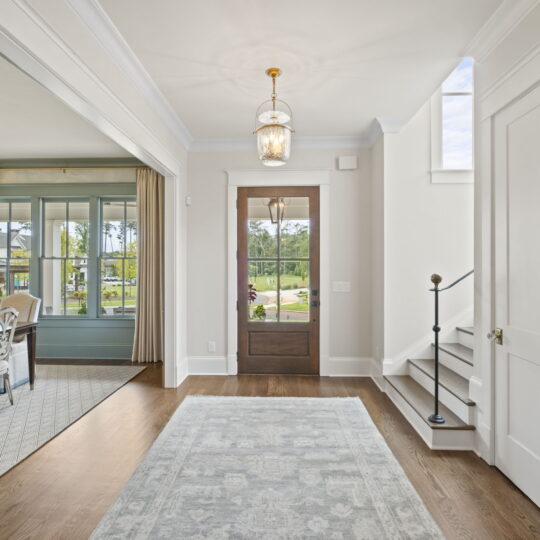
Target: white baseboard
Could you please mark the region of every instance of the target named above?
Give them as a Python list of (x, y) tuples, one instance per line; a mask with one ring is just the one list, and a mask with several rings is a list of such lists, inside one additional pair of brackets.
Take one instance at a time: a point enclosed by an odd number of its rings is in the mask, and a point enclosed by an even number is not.
[(370, 377), (372, 373), (373, 362), (371, 357), (329, 357), (325, 375), (333, 377)]
[(182, 383), (188, 378), (189, 374), (187, 371), (181, 374), (180, 373), (179, 381), (177, 387), (181, 386)]
[[(321, 376), (342, 377), (357, 377), (372, 376), (373, 359), (369, 357), (330, 357), (325, 363), (324, 370), (321, 368)], [(237, 362), (236, 355), (228, 355), (227, 357), (223, 356), (192, 356), (188, 357), (188, 373), (191, 375), (237, 375)]]
[(188, 358), (188, 371), (189, 375), (228, 375), (227, 362), (227, 358), (224, 356), (192, 356)]
[(382, 372), (383, 374), (383, 366), (382, 368), (383, 361), (372, 358), (372, 370), (371, 377), (374, 382), (381, 392), (385, 393), (385, 386), (383, 377)]
[(238, 373), (238, 368), (237, 355), (235, 354), (229, 354), (227, 357), (227, 373), (230, 375), (237, 375)]

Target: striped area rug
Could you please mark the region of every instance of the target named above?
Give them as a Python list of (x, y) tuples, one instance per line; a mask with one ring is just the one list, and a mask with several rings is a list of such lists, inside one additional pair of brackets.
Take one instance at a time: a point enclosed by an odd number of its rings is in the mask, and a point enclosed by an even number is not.
[(146, 368), (128, 365), (122, 366), (84, 365), (37, 365), (35, 388), (31, 391), (27, 383), (13, 390), (14, 406), (10, 405), (7, 394), (0, 395), (0, 475), (3, 474), (76, 421), (103, 400), (109, 396)]

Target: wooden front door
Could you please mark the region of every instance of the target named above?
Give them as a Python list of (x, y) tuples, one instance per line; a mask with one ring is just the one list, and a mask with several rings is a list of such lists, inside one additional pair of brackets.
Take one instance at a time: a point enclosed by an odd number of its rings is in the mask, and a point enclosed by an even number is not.
[(319, 187), (262, 187), (238, 189), (238, 372), (243, 373), (319, 374)]
[(495, 345), (495, 463), (516, 485), (538, 505), (540, 505), (540, 307), (540, 250), (538, 246), (538, 232), (540, 228), (540, 177), (540, 86), (533, 91), (509, 105), (495, 116), (493, 132), (494, 153), (495, 217), (495, 325), (502, 330), (502, 336)]

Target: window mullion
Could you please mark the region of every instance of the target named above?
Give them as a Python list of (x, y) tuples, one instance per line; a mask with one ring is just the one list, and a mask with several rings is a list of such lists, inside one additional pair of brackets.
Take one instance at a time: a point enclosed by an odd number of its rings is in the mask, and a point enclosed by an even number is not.
[(11, 232), (12, 210), (12, 203), (8, 201), (7, 231), (6, 246), (7, 246), (6, 257), (6, 290), (8, 295), (15, 293), (11, 289), (12, 280), (11, 279)]
[(41, 288), (41, 279), (40, 258), (41, 252), (40, 248), (41, 242), (41, 226), (40, 228), (41, 218), (40, 214), (41, 210), (40, 198), (33, 196), (31, 199), (31, 255), (29, 263), (29, 290), (31, 294), (42, 299)]
[(99, 205), (99, 198), (96, 196), (91, 196), (89, 203), (89, 242), (88, 265), (87, 288), (87, 311), (88, 317), (94, 318), (98, 316), (99, 306), (99, 295), (100, 289), (99, 285), (100, 267), (100, 233), (101, 227)]

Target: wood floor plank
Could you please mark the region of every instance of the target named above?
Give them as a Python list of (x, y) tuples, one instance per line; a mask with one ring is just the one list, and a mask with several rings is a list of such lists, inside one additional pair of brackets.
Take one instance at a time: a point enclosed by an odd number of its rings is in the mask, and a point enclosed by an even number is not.
[(207, 376), (190, 376), (178, 389), (161, 389), (161, 366), (151, 366), (26, 460), (0, 478), (0, 538), (19, 539), (86, 539), (106, 512), (173, 413), (186, 395), (203, 394), (253, 396), (349, 396), (361, 398), (381, 433), (442, 530), (449, 539), (493, 540), (504, 539), (540, 539), (540, 510), (495, 468), (489, 466), (472, 452), (430, 451), (384, 393), (368, 378), (323, 378), (304, 376), (280, 376), (246, 375), (235, 377)]

